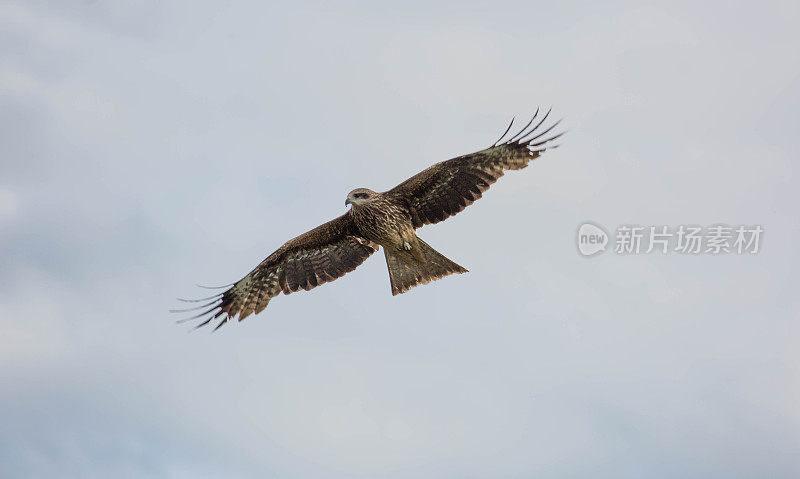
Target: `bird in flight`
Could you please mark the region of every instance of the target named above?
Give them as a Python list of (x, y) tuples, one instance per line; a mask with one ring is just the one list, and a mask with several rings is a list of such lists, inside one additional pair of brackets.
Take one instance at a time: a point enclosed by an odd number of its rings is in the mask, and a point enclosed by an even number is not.
[(172, 312), (204, 310), (200, 314), (180, 321), (199, 319), (198, 329), (217, 319), (215, 330), (237, 316), (239, 321), (254, 313), (261, 313), (273, 297), (313, 288), (341, 277), (356, 268), (382, 246), (389, 272), (392, 295), (402, 294), (413, 287), (456, 273), (466, 273), (466, 269), (442, 255), (416, 235), (415, 230), (427, 224), (437, 223), (461, 211), (480, 197), (507, 170), (516, 170), (524, 168), (547, 149), (556, 148), (550, 143), (564, 133), (549, 134), (561, 120), (544, 129), (543, 125), (549, 116), (550, 110), (531, 128), (539, 113), (538, 108), (533, 117), (520, 131), (505, 140), (514, 123), (513, 119), (504, 133), (492, 146), (480, 151), (437, 163), (387, 191), (376, 192), (366, 188), (357, 188), (347, 195), (345, 206), (351, 205), (347, 213), (288, 241), (265, 259), (247, 275), (217, 295), (201, 299), (180, 301), (205, 303), (195, 307)]

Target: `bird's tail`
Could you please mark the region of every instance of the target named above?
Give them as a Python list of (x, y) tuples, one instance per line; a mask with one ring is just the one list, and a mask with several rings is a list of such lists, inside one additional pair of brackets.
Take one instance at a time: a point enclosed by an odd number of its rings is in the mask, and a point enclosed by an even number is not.
[(419, 247), (424, 255), (425, 261), (416, 259), (406, 251), (394, 251), (390, 248), (384, 248), (385, 255), (389, 272), (392, 292), (393, 295), (400, 294), (419, 284), (424, 284), (454, 273), (465, 273), (469, 271), (450, 260), (435, 250), (426, 243), (417, 237)]

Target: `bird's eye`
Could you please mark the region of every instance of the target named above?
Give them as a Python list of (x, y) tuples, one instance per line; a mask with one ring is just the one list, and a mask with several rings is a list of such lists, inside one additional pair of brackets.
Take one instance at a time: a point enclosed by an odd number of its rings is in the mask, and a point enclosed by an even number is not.
[(357, 193), (353, 196), (356, 198), (365, 198), (366, 196), (366, 194), (362, 193)]

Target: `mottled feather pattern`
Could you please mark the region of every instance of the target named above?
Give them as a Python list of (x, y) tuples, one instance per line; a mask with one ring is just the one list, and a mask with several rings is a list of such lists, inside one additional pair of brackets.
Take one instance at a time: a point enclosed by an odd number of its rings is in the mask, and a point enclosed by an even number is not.
[(378, 249), (378, 245), (356, 236), (347, 236), (338, 241), (321, 247), (295, 250), (287, 254), (284, 263), (283, 274), (279, 276), (281, 288), (285, 295), (301, 290), (307, 290), (336, 279), (352, 271)]
[(505, 170), (518, 170), (526, 167), (530, 161), (540, 156), (547, 148), (556, 148), (549, 143), (560, 137), (563, 133), (544, 138), (559, 122), (555, 122), (549, 127), (539, 131), (549, 115), (549, 110), (533, 128), (528, 129), (538, 115), (538, 110), (529, 123), (521, 130), (504, 143), (499, 143), (510, 129), (511, 124), (499, 141), (485, 150), (447, 160), (434, 165), (397, 186), (386, 193), (399, 201), (405, 201), (408, 206), (414, 227), (418, 228), (426, 224), (434, 224), (458, 213), (481, 197), (483, 193), (504, 174)]
[(288, 294), (301, 290), (308, 290), (338, 278), (355, 269), (378, 249), (378, 245), (359, 236), (350, 216), (346, 214), (286, 243), (246, 276), (225, 291), (208, 299), (213, 300), (204, 305), (205, 311), (189, 319), (203, 318), (198, 328), (218, 319), (215, 330), (238, 315), (239, 322), (253, 313), (257, 314), (265, 309), (271, 299), (281, 293)]

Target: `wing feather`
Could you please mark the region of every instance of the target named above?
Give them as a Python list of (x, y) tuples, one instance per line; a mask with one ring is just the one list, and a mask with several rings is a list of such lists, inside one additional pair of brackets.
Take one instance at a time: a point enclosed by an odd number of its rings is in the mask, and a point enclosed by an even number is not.
[(204, 312), (189, 319), (201, 319), (200, 328), (214, 320), (219, 320), (215, 327), (217, 329), (238, 315), (239, 322), (254, 313), (258, 314), (266, 308), (270, 300), (281, 293), (288, 294), (301, 290), (308, 290), (336, 279), (353, 270), (378, 249), (378, 245), (362, 238), (351, 217), (348, 213), (289, 241), (263, 261), (246, 276), (234, 284), (213, 301), (207, 304)]
[[(407, 204), (415, 228), (439, 222), (462, 211), (468, 206), (481, 197), (484, 192), (508, 170), (518, 170), (526, 167), (530, 161), (540, 156), (548, 147), (549, 143), (562, 135), (558, 134), (537, 142), (533, 142), (550, 132), (558, 122), (540, 132), (538, 131), (548, 116), (549, 110), (544, 116), (530, 131), (526, 131), (537, 115), (521, 130), (509, 140), (498, 145), (494, 145), (484, 150), (438, 163), (414, 176), (387, 192)], [(524, 140), (534, 133), (538, 133), (529, 139)]]

